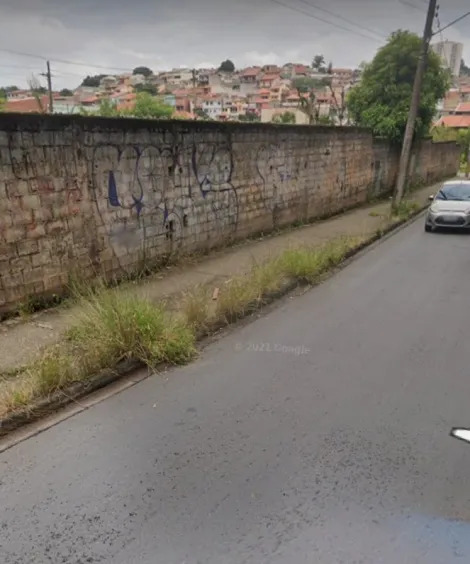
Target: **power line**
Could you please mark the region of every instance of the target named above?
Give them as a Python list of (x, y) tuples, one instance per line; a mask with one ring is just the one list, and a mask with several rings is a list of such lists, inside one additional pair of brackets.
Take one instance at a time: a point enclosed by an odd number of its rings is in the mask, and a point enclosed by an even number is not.
[(415, 5), (415, 4), (412, 3), (405, 0), (397, 0), (403, 5), (408, 6), (426, 14), (427, 10)]
[(282, 3), (278, 0), (270, 0), (270, 1), (283, 7), (290, 10), (295, 11), (303, 15), (311, 18), (326, 24), (363, 37), (376, 42), (381, 43), (381, 41), (377, 39), (364, 34), (360, 32), (343, 26), (316, 16), (310, 13), (290, 5)]
[(463, 15), (457, 18), (442, 28), (437, 32), (433, 34), (433, 37), (437, 33), (441, 32), (447, 29), (470, 15), (470, 11), (463, 14)]
[(331, 11), (311, 3), (306, 0), (298, 0), (301, 2), (316, 9), (316, 10), (321, 11), (332, 16), (352, 25), (374, 34), (382, 38), (387, 38), (387, 36), (363, 25), (364, 24), (359, 24), (342, 16)]
[(51, 62), (63, 64), (79, 66), (88, 67), (106, 70), (112, 70), (122, 72), (132, 72), (132, 70), (128, 68), (115, 67), (109, 66), (97, 65), (89, 63), (59, 59), (49, 58), (39, 55), (34, 54), (15, 51), (7, 49), (0, 49), (0, 52), (8, 53), (12, 55), (33, 58), (45, 61), (49, 60)]

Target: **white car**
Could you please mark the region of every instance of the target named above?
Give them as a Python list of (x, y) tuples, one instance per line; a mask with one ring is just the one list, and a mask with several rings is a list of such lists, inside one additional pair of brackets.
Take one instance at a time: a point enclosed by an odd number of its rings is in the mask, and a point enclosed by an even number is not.
[(429, 196), (432, 203), (426, 214), (425, 227), (425, 232), (431, 232), (439, 228), (451, 229), (454, 228), (461, 229), (470, 228), (470, 180), (454, 180), (445, 182), (435, 196)]

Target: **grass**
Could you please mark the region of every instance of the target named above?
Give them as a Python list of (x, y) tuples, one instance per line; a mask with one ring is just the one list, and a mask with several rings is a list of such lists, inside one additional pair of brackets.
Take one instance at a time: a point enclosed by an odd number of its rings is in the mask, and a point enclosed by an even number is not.
[(416, 201), (412, 200), (402, 200), (398, 206), (393, 209), (393, 215), (396, 220), (403, 220), (408, 219), (412, 215), (418, 211), (420, 207)]
[[(38, 400), (46, 399), (58, 391), (66, 392), (67, 387), (74, 383), (88, 381), (103, 369), (115, 369), (120, 361), (134, 360), (154, 369), (161, 363), (177, 365), (189, 362), (196, 354), (196, 337), (201, 330), (208, 331), (213, 323), (229, 323), (267, 302), (268, 297), (290, 283), (315, 284), (328, 272), (339, 265), (351, 251), (366, 240), (362, 237), (340, 237), (319, 247), (299, 247), (286, 249), (280, 255), (261, 263), (254, 263), (248, 273), (234, 277), (221, 285), (215, 295), (213, 286), (200, 286), (184, 295), (177, 312), (171, 312), (165, 303), (154, 303), (138, 297), (130, 289), (122, 290), (107, 287), (106, 283), (74, 284), (72, 299), (80, 305), (77, 315), (71, 328), (60, 342), (42, 350), (29, 366), (0, 374), (0, 420), (15, 412), (31, 408)], [(404, 201), (395, 212), (397, 219), (406, 219), (418, 208), (415, 202)]]
[(152, 368), (163, 362), (174, 364), (183, 364), (189, 361), (196, 353), (194, 332), (182, 318), (169, 315), (161, 304), (156, 305), (130, 294), (124, 295), (114, 290), (94, 290), (81, 298), (81, 308), (75, 323), (61, 342), (53, 346), (46, 347), (23, 373), (0, 383), (0, 418), (37, 400), (45, 398), (75, 382), (86, 381), (103, 369), (109, 368), (114, 369), (121, 360), (136, 360)]

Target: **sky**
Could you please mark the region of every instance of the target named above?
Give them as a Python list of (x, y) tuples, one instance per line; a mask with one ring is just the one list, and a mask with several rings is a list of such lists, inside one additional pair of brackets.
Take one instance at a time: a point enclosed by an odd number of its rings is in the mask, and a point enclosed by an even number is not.
[[(181, 67), (197, 67), (218, 66), (223, 59), (232, 59), (237, 68), (257, 64), (310, 63), (316, 54), (322, 54), (337, 67), (355, 67), (363, 61), (370, 61), (391, 32), (401, 28), (423, 33), (427, 0), (0, 0), (0, 86), (14, 85), (25, 87), (33, 74), (45, 85), (45, 79), (39, 75), (46, 70), (46, 59), (50, 59), (54, 89), (77, 87), (85, 75), (130, 72), (137, 66), (147, 66), (155, 71)], [(464, 58), (470, 62), (470, 17), (435, 37), (464, 43)], [(441, 0), (440, 20), (441, 28), (470, 9), (468, 0)]]

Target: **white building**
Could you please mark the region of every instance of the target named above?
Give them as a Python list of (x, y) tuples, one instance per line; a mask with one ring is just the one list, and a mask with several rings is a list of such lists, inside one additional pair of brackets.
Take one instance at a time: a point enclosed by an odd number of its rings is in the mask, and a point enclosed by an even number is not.
[(205, 100), (202, 105), (202, 110), (212, 119), (218, 119), (221, 114), (223, 113), (224, 109), (223, 102), (219, 99), (214, 99), (210, 100)]
[(449, 69), (453, 77), (458, 77), (460, 73), (460, 68), (462, 59), (463, 45), (464, 44), (445, 40), (431, 45), (432, 49), (439, 55), (442, 60), (445, 67)]

